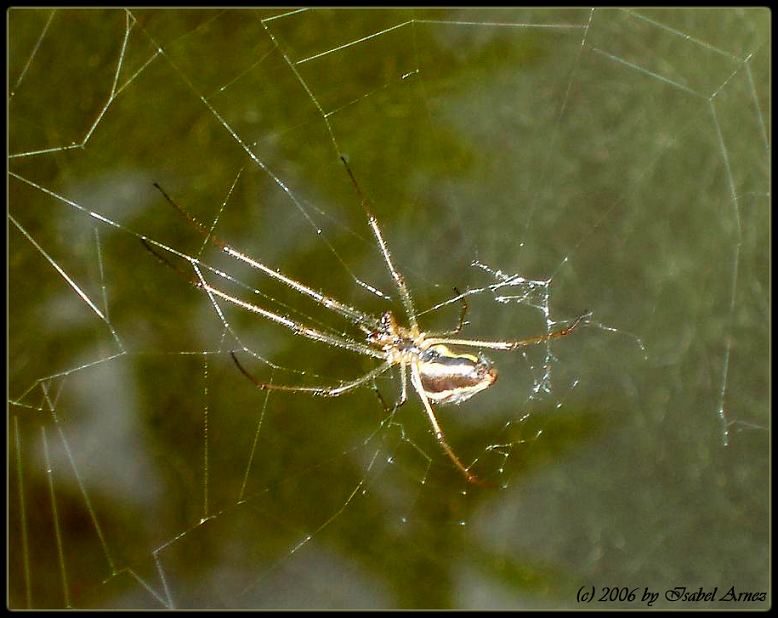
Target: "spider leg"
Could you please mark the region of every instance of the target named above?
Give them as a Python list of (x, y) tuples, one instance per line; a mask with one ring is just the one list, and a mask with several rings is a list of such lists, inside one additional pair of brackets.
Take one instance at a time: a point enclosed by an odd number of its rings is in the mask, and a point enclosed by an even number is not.
[(218, 297), (245, 310), (258, 314), (267, 319), (288, 328), (298, 335), (334, 346), (377, 358), (384, 359), (384, 354), (364, 344), (319, 331), (310, 327), (298, 323), (286, 316), (274, 313), (263, 308), (230, 295), (206, 283), (199, 270), (196, 262), (189, 259), (199, 277), (191, 277), (179, 269), (153, 248), (145, 239), (140, 239), (147, 250), (175, 272), (188, 280), (191, 285), (207, 292), (212, 303), (215, 303), (214, 296)]
[(340, 158), (344, 165), (354, 187), (361, 201), (362, 206), (367, 215), (369, 224), (374, 235), (380, 247), (385, 262), (391, 273), (393, 279), (398, 290), (412, 330), (417, 333), (418, 329), (417, 319), (410, 293), (404, 278), (395, 267), (392, 261), (391, 255), (370, 205), (370, 200), (360, 187), (344, 156), (341, 155)]
[(328, 297), (280, 273), (234, 249), (214, 235), (212, 230), (207, 227), (184, 208), (175, 202), (157, 182), (153, 184), (157, 188), (169, 204), (196, 230), (209, 242), (225, 253), (236, 259), (245, 263), (272, 278), (283, 283), (298, 292), (311, 298), (316, 302), (346, 317), (364, 324), (369, 324), (374, 330), (380, 326), (380, 320), (355, 308)]
[(287, 386), (261, 382), (246, 370), (238, 360), (234, 352), (230, 352), (231, 357), (242, 374), (261, 390), (275, 390), (291, 392), (303, 392), (314, 396), (329, 397), (337, 397), (349, 391), (357, 388), (373, 380), (387, 370), (391, 365), (386, 362), (363, 375), (353, 380), (339, 384), (338, 386)]
[(471, 340), (432, 337), (425, 340), (429, 345), (444, 344), (503, 350), (513, 350), (521, 347), (525, 347), (538, 344), (569, 335), (583, 322), (592, 316), (591, 312), (587, 311), (577, 318), (569, 325), (547, 334), (516, 341), (493, 341)]
[(389, 406), (377, 387), (374, 382), (373, 387), (376, 395), (381, 403), (385, 413), (392, 414), (407, 402), (407, 379), (404, 365), (399, 365), (399, 371), (401, 383), (401, 387), (400, 398), (394, 402), (393, 406)]
[(469, 307), (464, 295), (455, 287), (453, 289), (457, 296), (460, 303), (460, 313), (457, 325), (453, 330), (444, 331), (439, 333), (434, 333), (434, 337), (443, 337), (458, 334), (462, 330), (466, 323), (465, 319), (469, 310)]
[(457, 456), (447, 441), (441, 427), (438, 422), (431, 405), (422, 385), (421, 378), (417, 362), (410, 363), (411, 375), (411, 381), (424, 406), (433, 429), (434, 435), (446, 454), (463, 475), (469, 483), (484, 486), (490, 486), (490, 484), (485, 482), (468, 470)]
[[(383, 409), (385, 414), (390, 414), (394, 411), (387, 403), (374, 381), (372, 384), (372, 389), (379, 401)], [(394, 409), (398, 407), (396, 404)]]
[(406, 368), (405, 364), (401, 364), (400, 367), (401, 391), (400, 400), (400, 405), (404, 404), (407, 400), (407, 379)]

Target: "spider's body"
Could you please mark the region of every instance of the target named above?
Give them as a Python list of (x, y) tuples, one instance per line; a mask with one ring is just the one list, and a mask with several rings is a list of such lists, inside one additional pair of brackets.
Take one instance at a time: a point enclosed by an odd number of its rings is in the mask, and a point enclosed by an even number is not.
[(430, 400), (440, 404), (459, 404), (492, 385), (497, 380), (498, 372), (489, 359), (480, 354), (476, 355), (455, 352), (443, 344), (436, 344), (423, 351), (419, 356), (419, 360), (421, 379), (424, 390)]
[[(399, 294), (409, 326), (401, 326), (389, 310), (378, 318), (323, 294), (300, 282), (296, 281), (232, 248), (215, 237), (213, 232), (176, 203), (157, 185), (167, 201), (209, 241), (231, 257), (243, 262), (349, 320), (366, 334), (366, 340), (359, 341), (344, 334), (319, 330), (224, 292), (206, 281), (201, 270), (202, 263), (198, 259), (178, 254), (189, 261), (196, 275), (189, 282), (206, 292), (220, 315), (217, 298), (259, 315), (290, 330), (300, 336), (382, 361), (379, 366), (352, 380), (335, 385), (301, 386), (270, 384), (259, 381), (241, 365), (233, 352), (232, 357), (241, 372), (260, 389), (304, 393), (315, 396), (336, 397), (363, 386), (373, 384), (375, 379), (393, 367), (398, 367), (401, 380), (401, 394), (395, 408), (406, 402), (408, 376), (423, 405), (437, 440), (449, 458), (470, 483), (483, 483), (460, 460), (449, 445), (433, 411), (432, 404), (461, 403), (494, 384), (498, 375), (490, 360), (479, 352), (483, 349), (511, 350), (552, 340), (570, 334), (589, 314), (583, 314), (568, 326), (546, 334), (521, 340), (497, 341), (452, 338), (464, 328), (467, 309), (465, 294), (457, 294), (462, 306), (456, 329), (441, 333), (426, 333), (420, 330), (410, 292), (402, 276), (395, 267), (379, 226), (345, 159), (341, 158), (360, 198), (370, 226)], [(179, 270), (156, 251), (143, 238), (144, 246), (175, 271)], [(457, 347), (478, 349), (477, 354), (458, 352)], [(152, 243), (169, 251), (166, 246)]]
[(456, 352), (441, 343), (432, 343), (425, 333), (419, 332), (418, 327), (404, 328), (399, 325), (391, 312), (386, 311), (381, 317), (379, 329), (368, 334), (368, 343), (380, 348), (385, 352), (387, 364), (402, 366), (417, 366), (423, 389), (429, 399), (437, 404), (460, 403), (492, 385), (497, 379), (497, 371), (490, 360), (483, 356)]

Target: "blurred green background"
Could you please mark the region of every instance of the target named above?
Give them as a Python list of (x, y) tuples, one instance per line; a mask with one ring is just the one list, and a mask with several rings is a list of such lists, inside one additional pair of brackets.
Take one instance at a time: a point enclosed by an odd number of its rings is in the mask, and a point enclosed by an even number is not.
[[(768, 10), (320, 10), (295, 12), (240, 10), (13, 10), (9, 12), (9, 607), (543, 608), (638, 607), (645, 588), (661, 594), (653, 607), (768, 607), (771, 601), (685, 603), (666, 600), (667, 589), (768, 591), (770, 30)], [(141, 235), (227, 272), (246, 287), (212, 278), (227, 289), (309, 323), (358, 336), (360, 332), (298, 295), (219, 254), (163, 202), (155, 181), (232, 245), (282, 272), (368, 311), (402, 311), (356, 195), (338, 159), (344, 153), (367, 194), (427, 329), (447, 329), (457, 321), (457, 303), (427, 312), (461, 290), (470, 293), (469, 337), (522, 339), (591, 309), (592, 323), (568, 338), (521, 353), (492, 353), (502, 375), (493, 389), (438, 414), (457, 453), (497, 489), (470, 489), (441, 452), (414, 397), (389, 421), (371, 389), (331, 400), (260, 392), (235, 369), (228, 351), (240, 348), (209, 300), (143, 249)], [(224, 307), (224, 319), (257, 358), (241, 357), (258, 378), (279, 383), (332, 383), (369, 371), (371, 360), (302, 339), (251, 314)], [(578, 603), (579, 588), (637, 588), (637, 601)], [(546, 285), (485, 290), (500, 279), (474, 263)], [(396, 397), (400, 381), (388, 374), (376, 384), (388, 401)], [(357, 280), (377, 286), (392, 302), (371, 295)]]

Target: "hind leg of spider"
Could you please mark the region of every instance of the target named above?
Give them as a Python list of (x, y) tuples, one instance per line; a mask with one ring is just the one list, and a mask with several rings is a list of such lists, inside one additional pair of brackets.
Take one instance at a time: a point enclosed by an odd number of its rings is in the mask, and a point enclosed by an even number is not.
[(456, 467), (464, 476), (468, 483), (475, 485), (486, 487), (493, 487), (494, 485), (483, 480), (469, 470), (461, 461), (448, 443), (441, 427), (437, 420), (431, 405), (429, 399), (424, 391), (419, 370), (417, 363), (410, 363), (412, 383), (423, 404), (434, 433), (436, 439), (446, 454)]
[(476, 340), (454, 339), (443, 337), (431, 337), (426, 339), (427, 345), (443, 344), (484, 348), (503, 350), (513, 350), (522, 347), (526, 347), (546, 342), (569, 335), (577, 329), (579, 325), (590, 318), (592, 313), (588, 311), (578, 317), (569, 325), (547, 334), (516, 341), (488, 341)]
[(232, 359), (242, 374), (258, 388), (261, 390), (273, 390), (291, 392), (306, 393), (313, 396), (330, 397), (336, 397), (346, 393), (370, 382), (389, 369), (391, 365), (387, 362), (379, 366), (365, 374), (353, 380), (342, 383), (336, 386), (297, 386), (281, 385), (261, 382), (244, 368), (237, 358), (234, 352), (230, 352)]
[(465, 295), (461, 294), (458, 288), (454, 287), (453, 289), (457, 296), (460, 303), (460, 312), (457, 325), (454, 329), (433, 334), (436, 337), (442, 337), (459, 334), (467, 322), (466, 318), (469, 308), (467, 301), (465, 299)]

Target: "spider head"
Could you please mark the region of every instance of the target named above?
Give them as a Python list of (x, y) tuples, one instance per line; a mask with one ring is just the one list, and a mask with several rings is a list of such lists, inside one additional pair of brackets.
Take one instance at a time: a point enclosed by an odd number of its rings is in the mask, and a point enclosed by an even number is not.
[(386, 333), (390, 333), (394, 334), (397, 330), (397, 322), (392, 312), (390, 311), (385, 311), (382, 315), (380, 321), (382, 330)]
[(367, 338), (369, 343), (381, 346), (396, 345), (399, 337), (399, 328), (396, 320), (391, 311), (385, 311), (380, 318), (380, 326), (377, 330), (369, 332)]

